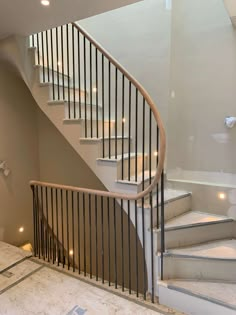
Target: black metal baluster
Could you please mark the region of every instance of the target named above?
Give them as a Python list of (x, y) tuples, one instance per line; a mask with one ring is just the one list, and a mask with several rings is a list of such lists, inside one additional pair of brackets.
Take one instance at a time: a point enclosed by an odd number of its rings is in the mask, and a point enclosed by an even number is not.
[(61, 57), (62, 73), (62, 88), (63, 96), (63, 100), (65, 100), (65, 80), (64, 65), (64, 46), (63, 31), (63, 26), (61, 26)]
[(31, 37), (32, 43), (32, 47), (35, 47), (34, 44), (35, 46), (34, 37), (35, 36), (34, 33)]
[(84, 239), (84, 276), (86, 276), (86, 224), (85, 209), (85, 195), (83, 192), (83, 223)]
[(63, 191), (61, 188), (60, 192), (61, 206), (61, 224), (62, 240), (62, 261), (63, 267), (64, 269), (65, 261), (64, 246), (64, 216), (63, 201)]
[(115, 72), (115, 159), (117, 159), (117, 132), (118, 134), (117, 125), (118, 108), (118, 106), (117, 108), (118, 96), (118, 70), (116, 67)]
[(97, 128), (96, 132), (97, 138), (99, 137), (99, 133), (98, 116), (98, 51), (96, 47), (95, 62), (95, 66), (96, 82), (96, 128)]
[(48, 36), (48, 32), (47, 30), (43, 33), (45, 33), (46, 39), (45, 43), (46, 45), (46, 50), (47, 66), (47, 82), (51, 81), (50, 80), (50, 70), (49, 55), (49, 49), (48, 45), (49, 46)]
[(131, 227), (130, 210), (130, 200), (127, 201), (128, 205), (128, 271), (129, 277), (128, 275), (129, 285), (129, 294), (131, 294), (131, 236), (130, 231)]
[[(73, 25), (71, 30), (72, 32), (72, 56), (73, 72), (73, 105), (74, 109), (73, 107), (74, 113), (74, 120), (76, 117), (76, 102), (75, 85), (75, 48), (74, 39), (75, 41), (74, 36), (74, 32), (75, 30)], [(69, 78), (68, 79), (69, 81)]]
[(69, 46), (70, 48), (69, 43), (69, 26), (67, 23), (66, 28), (66, 34), (67, 50), (67, 68), (68, 84), (68, 115), (70, 120), (71, 116), (71, 111), (70, 96), (71, 96), (70, 93), (70, 79), (69, 81), (70, 75), (70, 60), (69, 51), (70, 53)]
[(36, 36), (37, 40), (37, 55), (38, 59), (37, 57), (38, 65), (40, 65), (40, 53), (39, 48), (40, 50), (39, 43), (39, 34), (38, 32)]
[(79, 96), (79, 118), (81, 118), (81, 59), (80, 52), (81, 54), (80, 49), (80, 33), (78, 30), (77, 34), (78, 46), (78, 80)]
[(45, 259), (45, 250), (44, 235), (44, 219), (45, 221), (44, 216), (44, 201), (43, 188), (41, 185), (41, 206), (42, 210), (41, 213), (42, 229), (41, 233), (43, 234), (41, 234), (42, 238), (42, 254), (44, 261)]
[(136, 103), (135, 116), (136, 114), (135, 119), (135, 182), (137, 182), (138, 174), (137, 176), (138, 172), (138, 90), (136, 87)]
[(33, 247), (34, 251), (34, 255), (36, 258), (36, 246), (37, 242), (36, 225), (36, 205), (35, 190), (35, 186), (32, 185), (31, 187), (33, 196), (33, 224), (34, 240)]
[(59, 53), (58, 38), (58, 27), (56, 27), (56, 57), (57, 61), (56, 59), (57, 65), (57, 83), (58, 101), (60, 98), (60, 87), (59, 72)]
[(81, 261), (80, 263), (81, 258), (81, 254), (80, 239), (80, 203), (79, 192), (77, 192), (77, 218), (78, 222), (77, 220), (78, 226), (78, 271), (79, 275), (81, 271)]
[(92, 228), (91, 213), (91, 196), (89, 193), (89, 234), (90, 250), (90, 279), (92, 279)]
[(116, 222), (116, 201), (114, 197), (113, 202), (113, 220), (114, 236), (114, 265), (115, 281), (115, 289), (117, 289), (117, 239)]
[(75, 228), (74, 211), (74, 194), (72, 190), (71, 193), (71, 202), (72, 216), (71, 220), (72, 228), (72, 248), (73, 254), (72, 252), (73, 258), (73, 272), (75, 272)]
[(53, 252), (52, 259), (54, 265), (54, 259), (55, 261), (54, 254), (54, 208), (53, 193), (53, 188), (51, 188), (51, 212), (52, 228), (52, 248)]
[(86, 39), (84, 35), (83, 40), (84, 56), (84, 95), (85, 111), (85, 138), (87, 138), (87, 85), (86, 87), (87, 82), (86, 65)]
[(40, 219), (39, 208), (40, 207), (39, 204), (39, 200), (38, 185), (36, 188), (36, 197), (37, 203), (36, 201), (37, 207), (37, 241), (38, 239), (37, 246), (37, 252), (40, 260), (40, 234), (39, 223)]
[(50, 29), (50, 33), (51, 45), (51, 55), (52, 71), (51, 69), (52, 73), (52, 82), (53, 96), (53, 100), (55, 100), (55, 92), (54, 77), (54, 58), (53, 54), (54, 56), (53, 41), (53, 33), (52, 29)]
[(56, 232), (57, 246), (56, 244), (57, 248), (57, 257), (58, 267), (59, 265), (59, 229), (58, 214), (58, 190), (56, 189), (55, 188), (56, 192), (55, 190), (56, 196), (55, 195), (56, 201)]
[(163, 258), (165, 250), (165, 230), (164, 213), (164, 171), (162, 171), (161, 178), (161, 280), (163, 280), (164, 276), (164, 271)]
[(137, 210), (138, 212), (137, 205), (137, 200), (135, 200), (135, 226), (136, 230), (135, 237), (135, 247), (136, 263), (136, 296), (139, 297), (139, 261), (138, 244), (138, 215)]
[(97, 208), (98, 204), (97, 203), (97, 195), (95, 195), (95, 242), (96, 250), (95, 248), (96, 264), (96, 281), (98, 281), (98, 225)]
[(122, 171), (122, 180), (124, 180), (124, 129), (125, 119), (124, 115), (125, 99), (124, 82), (125, 82), (124, 79), (124, 73), (122, 76), (122, 167), (121, 165)]
[(128, 179), (130, 182), (131, 174), (131, 117), (132, 113), (131, 108), (132, 92), (131, 87), (131, 80), (129, 83), (129, 124), (128, 129), (129, 134), (128, 138), (129, 136), (128, 142), (129, 140), (128, 145)]
[[(143, 290), (144, 300), (146, 300), (146, 267), (145, 269), (146, 261), (146, 255), (145, 250), (146, 252), (145, 235), (145, 224), (144, 205), (144, 198), (142, 198), (142, 228), (143, 246), (143, 282), (144, 280)], [(143, 96), (143, 125), (142, 144), (142, 190), (144, 190), (144, 179), (145, 159), (145, 99)]]
[(104, 93), (104, 55), (102, 55), (102, 133), (103, 145), (102, 143), (103, 149), (103, 159), (105, 156), (105, 135), (104, 122), (105, 112), (104, 114), (105, 107), (104, 109), (105, 104)]
[[(44, 45), (43, 32), (41, 32), (41, 41), (42, 51), (42, 55), (43, 69), (43, 82), (45, 82), (45, 66), (44, 51)], [(39, 70), (40, 72), (40, 69)]]
[(122, 291), (124, 291), (124, 235), (123, 218), (123, 201), (121, 198), (121, 254), (122, 266), (121, 270), (122, 280)]
[(49, 220), (48, 222), (49, 217), (48, 212), (48, 190), (46, 186), (45, 190), (46, 194), (46, 237), (47, 255), (48, 262), (50, 261), (49, 252), (49, 231), (48, 233), (49, 229), (49, 222), (48, 224)]
[[(157, 224), (157, 230), (159, 227), (159, 183), (157, 183), (156, 192), (156, 207), (158, 208), (156, 208)], [(159, 129), (157, 125), (156, 136), (156, 165), (158, 165), (159, 155), (158, 157), (159, 151)]]
[(91, 139), (93, 136), (93, 123), (92, 102), (93, 98), (92, 97), (92, 89), (93, 91), (92, 86), (92, 44), (90, 41), (90, 127)]
[(70, 244), (69, 239), (69, 205), (68, 196), (68, 192), (66, 189), (66, 230), (67, 234), (66, 232), (67, 238), (67, 256), (68, 266), (68, 270), (70, 270), (70, 256), (69, 258), (70, 253), (70, 249), (69, 244)]
[(109, 136), (109, 160), (111, 157), (111, 64), (109, 60), (108, 65), (108, 110), (109, 124), (108, 128), (109, 128), (108, 132)]
[(104, 283), (104, 215), (103, 200), (103, 196), (101, 196), (101, 221), (102, 237), (102, 253), (101, 251), (102, 257), (102, 283)]
[(110, 230), (110, 201), (108, 196), (107, 199), (107, 216), (108, 232), (108, 283), (110, 287), (111, 283), (111, 268), (110, 266), (111, 260), (110, 239), (110, 233), (111, 235)]

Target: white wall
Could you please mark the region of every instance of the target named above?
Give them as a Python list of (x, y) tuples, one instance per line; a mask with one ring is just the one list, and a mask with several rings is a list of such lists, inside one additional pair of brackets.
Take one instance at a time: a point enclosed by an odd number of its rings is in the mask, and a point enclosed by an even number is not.
[(226, 11), (222, 0), (179, 0), (173, 2), (172, 21), (171, 81), (171, 88), (176, 96), (170, 102), (168, 130), (169, 142), (168, 167), (172, 169), (177, 168), (196, 171), (222, 172), (235, 173), (236, 169), (235, 163), (236, 157), (236, 128), (229, 130), (224, 127), (224, 118), (229, 115), (236, 116), (236, 31), (233, 27)]

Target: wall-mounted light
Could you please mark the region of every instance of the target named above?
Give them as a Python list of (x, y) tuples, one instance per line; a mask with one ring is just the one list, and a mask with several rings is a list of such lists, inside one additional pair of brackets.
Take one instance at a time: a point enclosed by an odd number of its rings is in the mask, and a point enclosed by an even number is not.
[(223, 192), (219, 192), (218, 194), (218, 198), (221, 200), (225, 200), (226, 198), (226, 194)]
[(72, 256), (73, 256), (74, 253), (72, 249), (69, 251), (69, 255)]
[(154, 154), (154, 156), (158, 156), (158, 152), (156, 151), (152, 154)]
[(122, 119), (123, 124), (124, 123), (126, 122), (126, 118), (124, 116)]
[(92, 91), (95, 93), (97, 92), (97, 87), (93, 87)]
[(0, 171), (2, 171), (5, 177), (6, 175), (6, 177), (9, 176), (10, 172), (10, 170), (7, 165), (6, 161), (1, 161), (0, 159)]
[(23, 226), (21, 227), (17, 230), (21, 233), (25, 232), (24, 231), (24, 227)]

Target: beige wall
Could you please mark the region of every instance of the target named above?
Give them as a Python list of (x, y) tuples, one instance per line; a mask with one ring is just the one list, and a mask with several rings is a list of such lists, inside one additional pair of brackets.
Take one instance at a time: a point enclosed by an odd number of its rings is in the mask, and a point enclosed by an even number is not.
[(168, 168), (173, 169), (178, 167), (186, 170), (235, 173), (236, 169), (235, 161), (236, 157), (236, 128), (229, 130), (224, 127), (224, 118), (229, 115), (236, 116), (236, 34), (225, 9), (223, 1), (219, 0), (179, 0), (173, 1), (172, 20), (171, 80), (172, 98), (170, 102), (168, 128), (168, 147), (169, 151), (168, 158)]
[[(32, 233), (32, 210), (31, 191), (29, 187), (29, 180), (38, 177), (38, 149), (36, 121), (37, 123), (36, 110), (33, 100), (30, 93), (21, 78), (16, 75), (8, 65), (0, 63), (0, 160), (6, 160), (11, 172), (7, 179), (0, 171), (0, 240), (4, 239), (11, 243), (20, 244), (31, 239)], [(19, 226), (24, 226), (25, 230), (22, 234), (18, 232)]]

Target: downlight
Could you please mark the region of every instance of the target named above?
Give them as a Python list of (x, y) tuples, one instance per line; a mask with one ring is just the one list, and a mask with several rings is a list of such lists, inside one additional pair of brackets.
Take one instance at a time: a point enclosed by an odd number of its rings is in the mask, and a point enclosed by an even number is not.
[(49, 6), (50, 5), (50, 1), (48, 0), (41, 0), (41, 4), (44, 6)]

